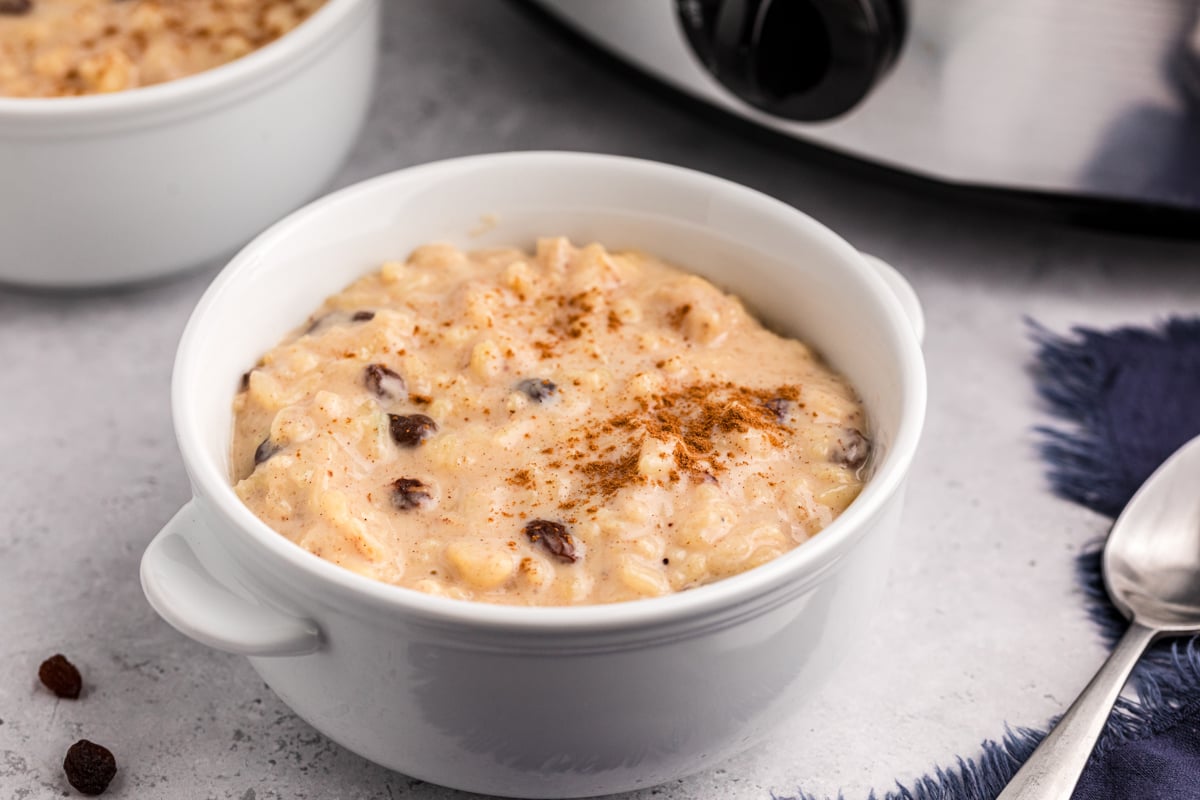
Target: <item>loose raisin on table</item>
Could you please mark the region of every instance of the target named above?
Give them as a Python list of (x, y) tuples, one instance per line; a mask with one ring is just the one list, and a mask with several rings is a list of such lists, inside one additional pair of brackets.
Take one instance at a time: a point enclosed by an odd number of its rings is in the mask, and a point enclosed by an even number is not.
[(280, 448), (275, 445), (268, 436), (256, 449), (254, 456), (254, 461), (255, 465), (259, 465), (267, 460), (277, 453)]
[(33, 6), (32, 0), (0, 0), (0, 15), (12, 15), (14, 16), (27, 14), (32, 10)]
[(389, 414), (390, 432), (393, 439), (398, 445), (405, 447), (416, 447), (439, 429), (436, 423), (432, 418), (422, 414), (401, 415)]
[(399, 374), (382, 364), (374, 363), (367, 366), (364, 371), (364, 383), (369, 390), (379, 397), (389, 399), (397, 399), (407, 394), (406, 382)]
[(117, 771), (116, 761), (112, 753), (107, 748), (82, 738), (68, 749), (63, 765), (69, 783), (81, 793), (92, 796), (101, 794), (106, 790)]
[(568, 563), (574, 563), (577, 559), (574, 543), (565, 526), (560, 523), (535, 518), (524, 526), (524, 531), (533, 543), (539, 542), (553, 555), (559, 560)]
[(56, 654), (42, 662), (39, 668), (38, 674), (40, 681), (59, 698), (76, 699), (80, 696), (82, 685), (81, 675), (77, 668), (61, 654)]
[(858, 469), (864, 465), (870, 453), (870, 443), (864, 435), (856, 429), (847, 428), (837, 440), (837, 448), (833, 451), (832, 460), (836, 463), (840, 463), (852, 469)]
[(557, 391), (557, 385), (547, 379), (533, 378), (529, 378), (523, 380), (518, 383), (516, 388), (532, 400), (540, 403), (554, 396)]
[(430, 502), (433, 497), (429, 487), (420, 480), (411, 478), (401, 478), (392, 483), (392, 502), (394, 507), (400, 510), (410, 510)]
[(372, 320), (375, 316), (375, 311), (361, 310), (356, 312), (351, 316), (351, 320), (355, 322), (368, 321)]

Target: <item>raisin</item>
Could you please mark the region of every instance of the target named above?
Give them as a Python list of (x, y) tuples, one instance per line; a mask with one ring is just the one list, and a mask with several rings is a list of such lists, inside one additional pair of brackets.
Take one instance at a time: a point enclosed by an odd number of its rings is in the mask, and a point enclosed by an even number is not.
[(402, 415), (389, 414), (391, 436), (397, 444), (406, 447), (416, 447), (439, 429), (436, 423), (432, 418), (422, 414)]
[(0, 0), (0, 15), (23, 15), (28, 13), (33, 9), (33, 4), (32, 0)]
[(345, 311), (334, 311), (320, 316), (310, 317), (309, 324), (303, 333), (308, 334), (316, 334), (334, 325), (344, 324), (348, 321), (353, 322), (362, 322), (372, 320), (375, 316), (375, 311), (361, 310), (351, 314)]
[(533, 543), (539, 542), (553, 555), (559, 560), (568, 563), (574, 563), (577, 559), (574, 543), (565, 526), (560, 523), (535, 518), (524, 526), (524, 531)]
[(81, 675), (77, 668), (61, 654), (57, 654), (42, 662), (39, 668), (38, 674), (40, 681), (59, 698), (76, 699), (80, 696), (82, 685)]
[(529, 378), (521, 381), (517, 384), (516, 388), (532, 400), (540, 403), (552, 397), (556, 394), (558, 386), (547, 379)]
[(790, 405), (789, 401), (783, 398), (774, 398), (765, 402), (764, 406), (775, 415), (776, 420), (780, 423), (785, 423), (790, 416)]
[(250, 375), (253, 370), (250, 370), (243, 373), (240, 380), (239, 389), (240, 392), (244, 392), (248, 390), (250, 382)]
[(106, 790), (116, 773), (117, 768), (114, 756), (107, 748), (82, 738), (69, 748), (63, 763), (63, 767), (70, 784), (81, 793), (92, 796), (101, 794)]
[(275, 445), (268, 436), (256, 449), (254, 456), (254, 464), (258, 465), (266, 461), (278, 452), (280, 448)]
[(405, 381), (399, 374), (382, 364), (374, 363), (366, 367), (364, 373), (364, 385), (378, 397), (390, 399), (397, 399), (407, 393)]
[(852, 469), (860, 469), (866, 462), (870, 452), (870, 444), (867, 438), (858, 430), (849, 428), (837, 440), (837, 447), (830, 458), (833, 462), (842, 464)]
[(432, 494), (429, 487), (420, 480), (411, 478), (401, 478), (392, 483), (392, 502), (394, 507), (400, 510), (411, 510), (432, 501)]

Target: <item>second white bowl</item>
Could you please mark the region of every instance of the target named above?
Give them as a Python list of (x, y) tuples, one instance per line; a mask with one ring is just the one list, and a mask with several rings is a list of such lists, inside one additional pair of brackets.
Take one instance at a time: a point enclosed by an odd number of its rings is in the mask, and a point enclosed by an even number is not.
[(43, 287), (79, 287), (134, 282), (181, 270), (228, 253), (320, 190), (345, 158), (363, 123), (372, 95), (378, 50), (379, 0), (330, 0), (309, 19), (277, 41), (230, 64), (167, 83), (113, 94), (60, 98), (0, 98), (0, 282)]

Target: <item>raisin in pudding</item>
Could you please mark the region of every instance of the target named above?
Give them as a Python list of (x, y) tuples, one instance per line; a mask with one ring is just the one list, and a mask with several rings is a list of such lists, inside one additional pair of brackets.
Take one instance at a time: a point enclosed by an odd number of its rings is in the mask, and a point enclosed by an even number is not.
[(113, 92), (174, 80), (230, 62), (276, 39), (293, 29), (323, 4), (324, 0), (0, 0), (0, 96), (51, 97)]
[(510, 248), (467, 253), (439, 243), (418, 248), (405, 262), (390, 262), (328, 300), (306, 325), (264, 356), (246, 376), (234, 402), (233, 478), (239, 497), (270, 527), (320, 557), (375, 579), (449, 597), (510, 604), (565, 605), (623, 601), (681, 591), (745, 571), (795, 548), (827, 525), (859, 494), (870, 449), (862, 406), (853, 390), (805, 345), (766, 330), (729, 293), (645, 254), (574, 246), (564, 239), (543, 239), (532, 254)]

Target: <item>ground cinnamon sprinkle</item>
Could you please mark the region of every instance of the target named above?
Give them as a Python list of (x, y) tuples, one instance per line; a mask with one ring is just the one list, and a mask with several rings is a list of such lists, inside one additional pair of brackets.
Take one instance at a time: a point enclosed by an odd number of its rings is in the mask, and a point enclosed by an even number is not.
[(580, 465), (580, 469), (589, 481), (587, 493), (608, 498), (620, 489), (633, 484), (643, 482), (644, 478), (638, 472), (638, 454), (639, 442), (632, 447), (632, 451), (617, 460), (609, 461), (594, 461)]
[(522, 469), (512, 474), (508, 479), (508, 483), (525, 488), (533, 488), (534, 484), (534, 480), (531, 472), (527, 469)]
[[(580, 473), (584, 478), (582, 493), (585, 498), (607, 499), (626, 487), (647, 482), (638, 469), (641, 448), (647, 438), (674, 444), (672, 454), (675, 467), (668, 476), (673, 483), (686, 477), (698, 482), (711, 482), (726, 469), (733, 453), (717, 451), (716, 444), (722, 433), (741, 433), (752, 429), (764, 432), (772, 446), (783, 447), (788, 430), (777, 411), (780, 403), (795, 401), (800, 397), (802, 387), (792, 384), (769, 388), (752, 388), (725, 382), (695, 384), (639, 402), (639, 408), (615, 415), (589, 428), (572, 431), (564, 440), (564, 453), (572, 471)], [(529, 479), (528, 470), (520, 470), (509, 478), (510, 483), (522, 485)], [(561, 509), (579, 506), (579, 498), (560, 502)], [(557, 459), (549, 468), (558, 469), (564, 465)], [(619, 439), (615, 445), (604, 440)]]
[(668, 320), (671, 326), (677, 328), (681, 326), (684, 319), (691, 311), (691, 304), (684, 304), (671, 311), (668, 315)]

